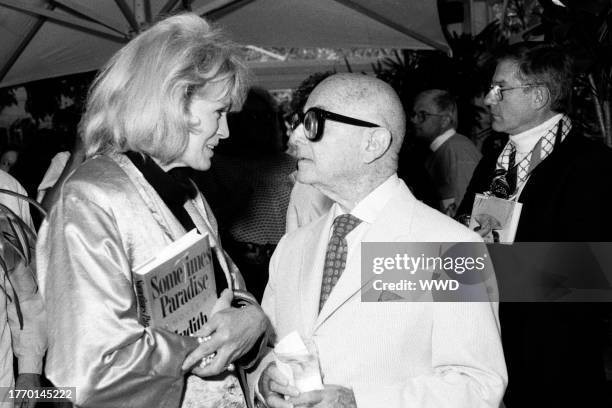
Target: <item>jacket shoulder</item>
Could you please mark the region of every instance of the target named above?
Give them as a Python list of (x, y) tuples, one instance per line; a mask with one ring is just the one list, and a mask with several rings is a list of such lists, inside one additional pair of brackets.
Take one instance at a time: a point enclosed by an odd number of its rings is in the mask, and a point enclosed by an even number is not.
[(376, 221), (378, 224), (376, 237), (384, 235), (394, 239), (386, 239), (390, 241), (425, 242), (480, 242), (481, 238), (475, 233), (469, 229), (446, 215), (416, 199), (404, 183), (381, 212), (380, 218)]
[(460, 145), (467, 148), (476, 150), (478, 149), (472, 140), (466, 136), (459, 133), (456, 133), (449, 139), (453, 144)]
[(128, 176), (118, 163), (110, 157), (101, 155), (87, 160), (71, 174), (62, 187), (61, 200), (64, 201), (70, 197), (90, 201), (102, 207), (106, 206), (112, 198), (113, 200), (124, 196), (133, 190), (131, 181)]
[(568, 135), (568, 142), (566, 151), (568, 155), (576, 160), (583, 160), (602, 159), (608, 161), (612, 158), (612, 149), (601, 142), (588, 138), (577, 132)]

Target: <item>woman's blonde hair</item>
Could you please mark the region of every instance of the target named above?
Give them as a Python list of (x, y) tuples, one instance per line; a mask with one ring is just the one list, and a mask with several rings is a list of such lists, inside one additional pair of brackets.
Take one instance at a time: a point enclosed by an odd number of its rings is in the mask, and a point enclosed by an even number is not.
[(227, 87), (226, 95), (234, 108), (241, 106), (247, 87), (247, 72), (244, 63), (238, 55), (238, 48), (217, 29), (213, 28), (202, 18), (194, 14), (187, 13), (173, 16), (159, 22), (137, 36), (114, 55), (96, 77), (89, 92), (86, 111), (79, 126), (79, 131), (85, 144), (87, 157), (130, 150), (147, 154), (166, 164), (181, 156), (186, 148), (192, 125), (188, 111), (192, 98), (209, 83), (224, 82)]

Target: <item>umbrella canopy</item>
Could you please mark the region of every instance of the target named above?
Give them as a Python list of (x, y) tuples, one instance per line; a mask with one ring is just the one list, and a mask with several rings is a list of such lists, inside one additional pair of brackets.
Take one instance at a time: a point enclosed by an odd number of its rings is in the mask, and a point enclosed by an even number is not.
[[(436, 1), (428, 0), (413, 1), (399, 0), (132, 0), (0, 0), (0, 87), (12, 86), (35, 80), (95, 70), (134, 35), (161, 15), (171, 13), (186, 7), (199, 14), (213, 20), (227, 31), (233, 39), (240, 43), (262, 47), (301, 47), (431, 48), (448, 51), (439, 22)], [(263, 77), (270, 76), (262, 66), (257, 66)], [(273, 70), (279, 70), (279, 63), (274, 63)]]

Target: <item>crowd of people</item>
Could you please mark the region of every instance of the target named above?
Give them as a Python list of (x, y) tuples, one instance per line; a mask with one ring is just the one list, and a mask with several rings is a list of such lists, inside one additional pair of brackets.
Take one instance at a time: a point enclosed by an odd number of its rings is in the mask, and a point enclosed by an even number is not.
[[(55, 157), (39, 187), (37, 199), (48, 212), (38, 231), (35, 265), (16, 259), (0, 288), (0, 402), (10, 404), (8, 389), (35, 389), (44, 380), (57, 387), (77, 387), (71, 402), (75, 407), (385, 407), (456, 408), (609, 407), (611, 397), (603, 358), (610, 310), (606, 303), (505, 303), (503, 281), (484, 290), (485, 298), (469, 302), (410, 301), (396, 292), (382, 290), (371, 303), (363, 300), (362, 243), (482, 243), (488, 228), (472, 230), (458, 220), (469, 220), (476, 193), (522, 204), (515, 242), (607, 242), (612, 228), (612, 217), (606, 207), (612, 200), (612, 150), (581, 135), (567, 113), (572, 80), (571, 58), (554, 44), (518, 43), (501, 54), (486, 97), (494, 131), (509, 135), (502, 151), (483, 155), (468, 136), (458, 134), (458, 102), (447, 89), (427, 89), (417, 95), (411, 106), (404, 106), (392, 86), (369, 75), (327, 73), (305, 83), (291, 115), (286, 116), (289, 151), (278, 105), (266, 91), (249, 87), (249, 75), (235, 43), (201, 17), (187, 13), (163, 19), (131, 40), (102, 68), (91, 86), (74, 146)], [(190, 337), (142, 324), (132, 271), (192, 229), (209, 236), (218, 299), (200, 337)], [(305, 390), (279, 364), (273, 345), (293, 332), (315, 346), (323, 387)], [(401, 173), (406, 134), (421, 146), (418, 162), (426, 195)], [(0, 158), (0, 187), (27, 195), (26, 190), (9, 173), (18, 157), (10, 150)], [(0, 201), (33, 227), (28, 205), (12, 196)], [(35, 399), (13, 401), (34, 407)]]

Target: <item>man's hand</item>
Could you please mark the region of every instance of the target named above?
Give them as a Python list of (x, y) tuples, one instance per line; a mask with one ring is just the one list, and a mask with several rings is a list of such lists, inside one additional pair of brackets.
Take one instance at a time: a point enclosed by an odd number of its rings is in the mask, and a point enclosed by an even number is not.
[(487, 225), (483, 226), (478, 226), (474, 228), (474, 231), (480, 235), (480, 237), (484, 238), (492, 232), (492, 229), (490, 225)]
[(290, 398), (289, 401), (293, 407), (324, 408), (355, 408), (357, 407), (354, 394), (351, 389), (337, 385), (324, 385), (324, 389), (303, 393), (294, 398)]
[(274, 362), (272, 362), (266, 367), (262, 373), (258, 384), (260, 392), (269, 408), (291, 408), (294, 406), (283, 398), (286, 395), (292, 397), (297, 397), (300, 395), (298, 390), (294, 387), (289, 385), (289, 381), (280, 371)]
[[(211, 319), (204, 325), (202, 333), (204, 341), (193, 351), (187, 356), (182, 366), (183, 371), (190, 369), (193, 373), (203, 377), (216, 375), (226, 370), (228, 365), (249, 351), (266, 330), (268, 325), (268, 320), (261, 308), (257, 305), (251, 305), (241, 308), (230, 307), (232, 292), (226, 289), (221, 295), (214, 307)], [(202, 358), (207, 358), (203, 364)]]
[[(36, 389), (41, 387), (40, 375), (32, 373), (22, 373), (17, 377), (15, 385), (15, 389), (22, 390)], [(29, 399), (26, 397), (25, 397), (14, 400), (14, 408), (33, 408), (37, 401), (35, 398)]]
[(497, 231), (503, 228), (499, 220), (489, 214), (480, 214), (475, 217), (476, 222), (480, 225), (473, 230), (476, 232), (483, 238), (484, 242), (499, 242), (499, 235)]

